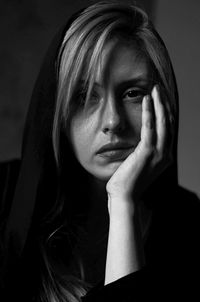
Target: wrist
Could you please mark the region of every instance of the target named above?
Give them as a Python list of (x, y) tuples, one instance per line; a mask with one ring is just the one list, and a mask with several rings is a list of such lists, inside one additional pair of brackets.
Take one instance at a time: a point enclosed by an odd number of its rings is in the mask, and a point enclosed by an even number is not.
[(137, 202), (130, 197), (126, 196), (121, 196), (115, 197), (108, 195), (108, 207), (110, 217), (111, 215), (123, 217), (128, 215), (133, 217), (133, 216), (137, 215), (138, 209), (137, 211), (137, 206), (138, 202)]

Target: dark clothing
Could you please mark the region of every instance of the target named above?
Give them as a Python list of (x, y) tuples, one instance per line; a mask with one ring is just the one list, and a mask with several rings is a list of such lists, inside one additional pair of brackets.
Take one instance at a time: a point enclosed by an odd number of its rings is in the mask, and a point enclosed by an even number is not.
[(148, 238), (145, 246), (146, 266), (140, 271), (130, 274), (103, 287), (103, 280), (95, 287), (82, 299), (84, 302), (109, 301), (146, 301), (146, 299), (153, 301), (177, 300), (178, 301), (195, 298), (196, 301), (200, 298), (199, 287), (200, 255), (200, 246), (199, 242), (200, 234), (200, 202), (196, 195), (180, 187), (176, 192), (169, 192), (173, 198), (169, 199), (167, 204), (163, 205), (162, 200), (154, 212)]
[[(38, 294), (43, 284), (42, 274), (50, 282), (51, 287), (55, 279), (64, 272), (65, 265), (68, 266), (76, 251), (78, 237), (73, 235), (80, 234), (78, 226), (84, 226), (85, 213), (87, 213), (87, 203), (89, 199), (87, 188), (88, 188), (88, 175), (78, 163), (63, 132), (60, 134), (60, 148), (62, 152), (60, 159), (62, 171), (58, 171), (52, 146), (52, 125), (55, 110), (57, 76), (55, 67), (61, 43), (66, 31), (75, 17), (79, 14), (73, 16), (64, 29), (61, 30), (51, 44), (42, 66), (33, 93), (27, 118), (23, 141), (22, 163), (12, 204), (3, 238), (1, 263), (4, 263), (1, 274), (2, 293), (0, 301), (11, 301), (29, 302), (39, 300)], [(104, 281), (105, 260), (106, 260), (107, 234), (108, 234), (108, 220), (104, 210), (98, 214), (99, 222), (105, 219), (105, 227), (97, 223), (93, 233), (83, 242), (79, 242), (79, 251), (87, 268), (86, 279), (93, 279), (93, 288), (82, 299), (83, 302), (95, 301), (146, 301), (147, 297), (150, 301), (164, 301), (166, 298), (180, 300), (187, 295), (194, 295), (198, 279), (196, 272), (200, 272), (199, 248), (199, 238), (200, 236), (200, 204), (198, 198), (193, 194), (179, 187), (177, 178), (177, 142), (174, 145), (174, 163), (166, 169), (144, 194), (144, 202), (153, 211), (149, 234), (145, 244), (146, 266), (140, 271), (133, 273), (105, 286)], [(51, 262), (51, 269), (56, 273), (52, 275), (47, 268), (44, 256), (44, 249)], [(178, 134), (178, 120), (176, 126), (175, 142)], [(56, 233), (58, 236), (50, 237), (55, 230), (60, 230)], [(71, 269), (76, 272), (76, 265)], [(55, 265), (55, 271), (52, 268)]]
[[(99, 237), (86, 242), (84, 247), (85, 255), (85, 260), (89, 266), (88, 270), (92, 271), (94, 280), (93, 287), (82, 299), (83, 302), (110, 301), (122, 301), (126, 302), (131, 301), (144, 301), (147, 299), (154, 301), (164, 301), (167, 299), (179, 301), (186, 298), (192, 299), (193, 296), (197, 300), (200, 295), (198, 292), (199, 287), (200, 255), (199, 232), (200, 234), (200, 202), (196, 195), (178, 186), (177, 192), (170, 192), (167, 200), (163, 198), (157, 206), (153, 210), (153, 214), (147, 240), (145, 244), (145, 250), (146, 266), (138, 272), (135, 272), (104, 286), (104, 278), (105, 256), (107, 243), (106, 230), (101, 233), (101, 230), (95, 229)], [(7, 281), (6, 288), (1, 295), (1, 302), (5, 296), (5, 301), (11, 301), (22, 294), (16, 290), (19, 280), (23, 281), (22, 288), (26, 297), (30, 297), (26, 302), (35, 301), (33, 288), (39, 286), (36, 281), (36, 276), (29, 274), (33, 272), (30, 261), (33, 261), (34, 265), (41, 265), (37, 261), (38, 255), (32, 253), (31, 258), (24, 261), (11, 269), (15, 276), (9, 276)], [(27, 266), (28, 276), (24, 275), (26, 270), (23, 266)], [(31, 243), (34, 251), (34, 242)], [(88, 278), (91, 279), (91, 272)], [(26, 285), (25, 280), (29, 283)], [(92, 248), (93, 243), (95, 248)]]

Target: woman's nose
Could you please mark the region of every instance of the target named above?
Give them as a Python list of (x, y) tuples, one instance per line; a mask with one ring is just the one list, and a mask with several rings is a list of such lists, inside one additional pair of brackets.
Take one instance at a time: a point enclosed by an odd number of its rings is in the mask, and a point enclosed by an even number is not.
[(124, 128), (125, 123), (123, 111), (123, 108), (121, 108), (115, 99), (110, 97), (106, 101), (105, 107), (104, 108), (102, 124), (102, 130), (104, 133), (111, 132), (119, 132), (123, 130)]

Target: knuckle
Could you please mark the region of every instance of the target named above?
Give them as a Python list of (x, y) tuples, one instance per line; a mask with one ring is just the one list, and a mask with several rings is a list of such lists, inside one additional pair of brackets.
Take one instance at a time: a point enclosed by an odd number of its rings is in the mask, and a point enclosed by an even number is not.
[(156, 158), (158, 163), (165, 161), (164, 160), (164, 156), (163, 152), (157, 152)]
[(174, 116), (170, 114), (170, 115), (169, 119), (172, 126), (175, 125), (175, 120)]
[(153, 129), (154, 125), (153, 119), (150, 117), (146, 119), (145, 122), (145, 127), (149, 129)]
[(152, 158), (152, 156), (153, 158), (155, 154), (155, 150), (154, 146), (146, 144), (145, 143), (144, 149), (145, 157), (148, 159)]
[(162, 156), (161, 152), (156, 152), (155, 159), (154, 157), (154, 162), (155, 166), (159, 166), (163, 164), (163, 154)]
[(157, 164), (159, 165), (163, 165), (165, 167), (169, 166), (173, 162), (173, 158), (170, 152), (168, 152), (164, 150), (163, 151), (157, 152), (156, 159)]

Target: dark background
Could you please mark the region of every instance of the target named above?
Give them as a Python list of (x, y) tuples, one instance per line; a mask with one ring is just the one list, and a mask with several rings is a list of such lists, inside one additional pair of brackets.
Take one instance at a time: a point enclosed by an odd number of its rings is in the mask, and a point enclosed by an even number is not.
[[(64, 0), (0, 0), (0, 164), (15, 159), (20, 158), (22, 134), (26, 114), (34, 83), (36, 79), (43, 56), (54, 34), (71, 14), (86, 5), (97, 1), (76, 0), (72, 1)], [(200, 195), (200, 159), (200, 98), (199, 94), (200, 84), (200, 0), (175, 0), (171, 1), (161, 0), (141, 0), (133, 2), (139, 3), (150, 15), (167, 46), (171, 56), (177, 78), (180, 96), (180, 120), (179, 143), (179, 179), (181, 184), (194, 191)], [(121, 2), (132, 2), (125, 0)]]

